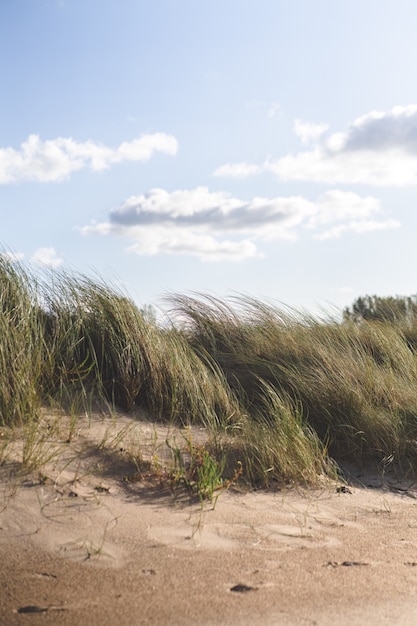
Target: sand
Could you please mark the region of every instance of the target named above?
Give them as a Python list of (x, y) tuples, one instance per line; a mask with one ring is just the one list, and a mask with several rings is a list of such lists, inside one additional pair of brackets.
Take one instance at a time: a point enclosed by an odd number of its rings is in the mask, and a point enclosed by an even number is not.
[[(162, 455), (164, 429), (145, 423), (130, 428), (130, 418), (124, 416), (115, 421), (102, 417), (77, 423), (70, 444), (61, 439), (59, 454), (31, 475), (21, 478), (12, 453), (0, 468), (1, 509), (0, 518), (0, 625), (139, 625), (288, 625), (417, 624), (417, 492), (412, 482), (357, 470), (350, 485), (327, 482), (319, 489), (284, 488), (270, 493), (230, 489), (221, 493), (214, 508), (172, 493), (166, 481), (158, 481), (154, 475), (138, 475), (131, 454), (136, 444), (150, 456)], [(17, 441), (14, 454), (20, 453)]]

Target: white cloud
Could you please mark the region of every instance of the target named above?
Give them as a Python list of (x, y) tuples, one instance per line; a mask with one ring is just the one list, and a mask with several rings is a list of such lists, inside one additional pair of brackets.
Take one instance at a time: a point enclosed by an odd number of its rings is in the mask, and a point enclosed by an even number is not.
[(337, 190), (330, 190), (321, 195), (316, 204), (317, 212), (310, 220), (310, 226), (325, 225), (339, 221), (346, 222), (354, 220), (362, 221), (374, 214), (382, 213), (378, 199), (372, 196), (364, 197), (357, 195), (356, 193)]
[(178, 146), (177, 141), (174, 136), (161, 133), (155, 133), (142, 136), (130, 142), (123, 142), (117, 148), (112, 148), (89, 141), (81, 143), (75, 141), (71, 138), (58, 138), (51, 140), (43, 141), (36, 135), (30, 135), (26, 141), (22, 143), (19, 150), (9, 147), (0, 149), (0, 184), (5, 184), (23, 181), (34, 181), (45, 182), (58, 181), (68, 178), (72, 172), (87, 168), (97, 171), (109, 168), (113, 164), (123, 161), (145, 161), (151, 158), (155, 152), (161, 152), (172, 155), (176, 154)]
[(127, 248), (127, 252), (133, 252), (139, 255), (174, 254), (195, 256), (203, 261), (240, 261), (251, 257), (260, 256), (254, 243), (247, 239), (237, 241), (227, 240), (219, 240), (208, 234), (201, 234), (190, 229), (178, 228), (172, 230), (165, 227), (158, 227), (151, 229), (138, 229), (129, 234), (138, 240)]
[(406, 149), (415, 154), (417, 153), (417, 105), (409, 105), (404, 107), (400, 106), (396, 106), (389, 112), (373, 111), (356, 119), (349, 127), (347, 132), (341, 134), (344, 140), (342, 147), (347, 150), (358, 150), (363, 149), (367, 150), (392, 149), (398, 148), (402, 149)]
[(292, 180), (311, 181), (332, 184), (367, 184), (379, 186), (405, 186), (417, 184), (417, 156), (407, 154), (403, 151), (393, 150), (378, 153), (370, 151), (330, 153), (319, 148), (312, 151), (284, 157), (276, 161), (269, 161), (265, 163), (265, 168), (273, 173), (283, 180)]
[(211, 192), (205, 187), (199, 187), (192, 190), (179, 190), (170, 193), (161, 189), (153, 189), (147, 194), (131, 197), (116, 209), (110, 212), (110, 222), (117, 227), (132, 227), (146, 228), (162, 225), (169, 228), (192, 229), (217, 233), (243, 233), (249, 235), (256, 234), (266, 238), (288, 238), (290, 230), (306, 218), (314, 214), (314, 205), (301, 197), (265, 198), (256, 197), (249, 201), (242, 201), (225, 192)]
[(398, 221), (385, 219), (377, 199), (338, 190), (330, 190), (313, 202), (299, 196), (268, 198), (256, 197), (248, 201), (238, 199), (225, 192), (210, 192), (205, 186), (190, 190), (179, 190), (171, 192), (161, 189), (153, 189), (146, 194), (130, 197), (118, 207), (110, 212), (108, 221), (91, 224), (80, 229), (83, 234), (116, 235), (132, 241), (128, 251), (143, 255), (170, 254), (182, 254), (194, 256), (204, 260), (239, 260), (261, 255), (258, 246), (259, 242), (286, 240), (295, 240), (301, 232), (311, 233), (314, 238), (323, 239), (338, 237), (346, 230), (359, 234), (370, 231), (399, 227)]
[(63, 259), (57, 255), (55, 248), (51, 247), (42, 247), (35, 251), (31, 258), (31, 262), (35, 264), (42, 265), (50, 267), (60, 267), (63, 263)]
[(244, 162), (232, 164), (227, 163), (219, 167), (213, 172), (213, 176), (222, 177), (239, 178), (243, 178), (260, 173), (262, 169), (259, 165), (251, 164)]
[(400, 227), (400, 223), (396, 220), (391, 219), (383, 221), (367, 220), (354, 221), (338, 225), (315, 235), (315, 239), (323, 240), (339, 238), (342, 234), (350, 231), (356, 234), (363, 234), (371, 231), (390, 230), (395, 229)]
[[(325, 229), (315, 233), (314, 238), (321, 240), (339, 238), (343, 233), (350, 232), (361, 234), (372, 231), (392, 229), (398, 228), (401, 224), (396, 220), (382, 218), (382, 210), (378, 199), (371, 196), (363, 197), (351, 192), (346, 192), (338, 190), (330, 190), (321, 195), (316, 204), (317, 212), (309, 221), (307, 228), (325, 227)], [(380, 221), (374, 218), (381, 215)]]
[(301, 139), (302, 143), (306, 144), (316, 140), (327, 130), (328, 130), (329, 126), (323, 123), (319, 124), (309, 122), (305, 122), (300, 119), (296, 119), (294, 123), (294, 130), (296, 135)]
[[(353, 121), (345, 131), (332, 134), (326, 141), (318, 142), (311, 150), (273, 160), (267, 160), (263, 167), (284, 180), (297, 180), (321, 182), (332, 184), (339, 183), (404, 186), (417, 184), (417, 104), (404, 107), (397, 106), (388, 112), (373, 111)], [(296, 131), (303, 139), (302, 128), (296, 126)]]
[(314, 143), (311, 149), (294, 154), (290, 154), (277, 159), (267, 159), (262, 165), (247, 163), (228, 163), (216, 169), (213, 175), (242, 178), (267, 170), (282, 180), (310, 181), (331, 184), (367, 184), (379, 186), (407, 186), (417, 184), (417, 105), (404, 106), (397, 106), (388, 112), (373, 111), (354, 120), (347, 128), (346, 132), (335, 132), (326, 139), (321, 137), (328, 128), (326, 124), (314, 124), (297, 119), (294, 125), (294, 130), (303, 143)]

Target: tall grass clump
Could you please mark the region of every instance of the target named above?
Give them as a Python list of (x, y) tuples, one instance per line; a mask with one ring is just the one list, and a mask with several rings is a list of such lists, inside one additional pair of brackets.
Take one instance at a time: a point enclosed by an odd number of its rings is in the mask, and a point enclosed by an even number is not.
[(237, 436), (222, 441), (220, 447), (228, 462), (229, 474), (238, 460), (241, 464), (243, 477), (249, 484), (269, 488), (272, 484), (295, 483), (313, 484), (325, 476), (336, 477), (336, 468), (328, 457), (326, 447), (304, 417), (301, 406), (285, 394), (281, 395), (268, 384), (259, 381), (263, 394), (258, 403), (240, 424), (240, 431)]
[(162, 419), (184, 424), (199, 423), (216, 428), (237, 420), (239, 416), (239, 406), (232, 392), (226, 384), (221, 373), (214, 363), (203, 362), (193, 350), (184, 334), (174, 327), (170, 326), (159, 330), (154, 335), (147, 351), (147, 380), (138, 397), (138, 403), (146, 407), (151, 414)]
[(416, 458), (417, 388), (417, 359), (399, 328), (389, 323), (341, 323), (330, 319), (325, 321), (297, 312), (277, 309), (249, 298), (241, 298), (234, 309), (214, 298), (195, 298), (176, 296), (174, 302), (175, 308), (190, 342), (198, 354), (208, 353), (221, 369), (225, 378), (253, 424), (276, 424), (275, 411), (265, 408), (265, 383), (269, 391), (270, 401), (274, 403), (274, 395), (291, 398), (297, 406), (303, 421), (329, 451), (340, 459), (362, 460), (370, 458), (383, 462), (414, 463)]
[(92, 398), (101, 397), (114, 406), (130, 411), (135, 405), (147, 409), (154, 418), (188, 423), (197, 422), (216, 425), (225, 423), (238, 413), (238, 405), (215, 365), (207, 366), (195, 353), (184, 334), (170, 324), (160, 325), (136, 306), (132, 300), (115, 288), (82, 275), (53, 271), (41, 274), (36, 278), (22, 265), (0, 256), (0, 418), (2, 424), (17, 424), (35, 417), (41, 405), (75, 406), (83, 410), (88, 409)]
[(94, 281), (86, 277), (55, 273), (53, 290), (46, 294), (48, 325), (47, 343), (51, 362), (54, 368), (52, 391), (66, 390), (73, 385), (104, 395), (108, 402), (126, 410), (138, 406), (147, 409), (153, 418), (186, 423), (215, 423), (224, 421), (238, 410), (231, 394), (214, 368), (209, 370), (196, 355), (183, 334), (170, 325), (160, 326), (140, 309), (124, 294), (98, 280)]
[(101, 282), (82, 276), (63, 274), (54, 276), (54, 289), (44, 297), (47, 305), (48, 323), (47, 343), (51, 362), (54, 370), (51, 393), (70, 388), (87, 390), (98, 395), (103, 394), (109, 402), (127, 410), (131, 408), (144, 380), (144, 370), (142, 345), (146, 339), (149, 325), (131, 300)]
[(291, 371), (290, 384), (298, 389), (308, 410), (310, 422), (321, 436), (328, 435), (332, 452), (338, 456), (360, 460), (371, 457), (381, 461), (414, 462), (417, 450), (415, 427), (417, 415), (417, 362), (415, 353), (411, 351), (398, 328), (389, 323), (335, 324), (319, 325), (315, 322), (301, 333), (300, 341), (308, 342), (314, 351), (300, 365), (298, 371)]
[(5, 254), (0, 254), (0, 425), (22, 424), (37, 415), (41, 402), (39, 386), (44, 360), (43, 317), (37, 303), (37, 296), (34, 279), (20, 263), (10, 261)]

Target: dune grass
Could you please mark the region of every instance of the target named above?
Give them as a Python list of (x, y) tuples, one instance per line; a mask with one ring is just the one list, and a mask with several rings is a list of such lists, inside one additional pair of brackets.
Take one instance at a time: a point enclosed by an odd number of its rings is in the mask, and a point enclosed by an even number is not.
[[(326, 474), (334, 476), (338, 461), (375, 462), (404, 473), (414, 471), (417, 448), (417, 358), (415, 348), (417, 322), (406, 323), (323, 319), (266, 304), (244, 296), (229, 303), (210, 297), (173, 295), (169, 301), (170, 321), (160, 325), (117, 288), (85, 276), (56, 272), (35, 278), (27, 268), (0, 255), (0, 427), (26, 427), (33, 438), (42, 407), (59, 407), (74, 414), (90, 410), (94, 399), (99, 398), (112, 407), (145, 409), (153, 419), (181, 425), (201, 423), (209, 434), (204, 450), (198, 447), (188, 452), (201, 463), (194, 468), (200, 493), (213, 495), (214, 485), (229, 484), (239, 474), (249, 484), (268, 487), (276, 483), (300, 482), (313, 483)], [(29, 437), (25, 450), (26, 465), (35, 444)]]
[(270, 406), (286, 406), (292, 415), (293, 425), (301, 423), (309, 438), (314, 434), (331, 456), (341, 460), (389, 462), (409, 470), (415, 464), (417, 448), (417, 359), (400, 327), (387, 323), (341, 323), (331, 319), (322, 320), (292, 311), (279, 310), (249, 298), (238, 299), (234, 308), (214, 298), (176, 296), (175, 309), (184, 323), (184, 331), (198, 353), (207, 353), (219, 366), (234, 393), (249, 416), (251, 425), (270, 423), (272, 432), (276, 413)]
[(36, 302), (37, 294), (34, 282), (22, 266), (16, 266), (0, 255), (0, 425), (9, 424), (20, 425), (35, 417), (39, 411), (41, 400), (38, 392), (44, 365), (44, 345), (43, 320)]

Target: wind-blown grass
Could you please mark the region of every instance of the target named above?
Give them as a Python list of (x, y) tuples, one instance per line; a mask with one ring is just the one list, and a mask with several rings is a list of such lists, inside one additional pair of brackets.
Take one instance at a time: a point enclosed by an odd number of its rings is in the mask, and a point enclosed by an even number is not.
[(43, 320), (36, 302), (36, 290), (33, 280), (22, 266), (13, 264), (0, 254), (0, 425), (9, 424), (19, 425), (33, 418), (40, 408), (40, 398), (38, 393), (44, 362), (44, 337)]
[(129, 411), (135, 406), (145, 408), (154, 418), (185, 423), (222, 423), (239, 409), (232, 395), (219, 374), (202, 363), (190, 346), (184, 335), (173, 327), (162, 328), (146, 315), (126, 296), (98, 281), (81, 276), (56, 274), (47, 282), (54, 287), (43, 293), (44, 313), (46, 320), (44, 338), (47, 367), (40, 392), (44, 402), (50, 397), (59, 402), (70, 395), (85, 399), (98, 394), (111, 404)]
[(153, 419), (182, 424), (203, 424), (209, 434), (207, 448), (230, 481), (240, 463), (245, 481), (267, 486), (276, 481), (314, 482), (320, 476), (334, 472), (333, 460), (375, 461), (408, 472), (415, 466), (417, 447), (417, 358), (413, 342), (417, 332), (411, 319), (406, 327), (396, 323), (322, 319), (286, 309), (279, 309), (247, 297), (228, 303), (212, 297), (171, 296), (171, 321), (161, 326), (118, 289), (84, 276), (55, 272), (35, 279), (26, 267), (0, 256), (0, 425), (19, 426), (37, 421), (42, 406), (58, 406), (89, 410), (92, 398), (101, 397), (111, 406), (145, 409)]
[(417, 449), (417, 358), (399, 327), (385, 323), (339, 323), (333, 320), (322, 321), (296, 312), (279, 310), (248, 298), (239, 300), (235, 310), (215, 298), (192, 298), (177, 295), (175, 299), (176, 310), (184, 321), (184, 330), (197, 352), (207, 352), (219, 366), (233, 391), (239, 397), (253, 423), (273, 421), (274, 411), (265, 408), (265, 385), (270, 389), (269, 400), (291, 398), (304, 423), (336, 457), (359, 461), (371, 458), (382, 462), (393, 461), (408, 467), (415, 462)]

